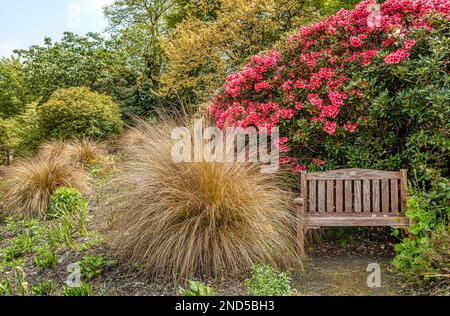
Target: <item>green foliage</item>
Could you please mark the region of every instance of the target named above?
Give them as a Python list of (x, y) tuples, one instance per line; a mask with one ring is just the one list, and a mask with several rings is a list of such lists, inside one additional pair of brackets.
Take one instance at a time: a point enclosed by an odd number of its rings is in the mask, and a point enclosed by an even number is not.
[(103, 139), (121, 132), (123, 124), (119, 108), (110, 97), (90, 91), (88, 88), (81, 87), (77, 88), (64, 89), (56, 91), (49, 100), (49, 101), (39, 108), (39, 125), (45, 139), (52, 138), (65, 139), (90, 137), (96, 139)]
[(9, 244), (1, 249), (0, 250), (0, 259), (7, 261), (11, 261), (29, 253), (34, 250), (36, 243), (36, 237), (33, 232), (29, 230), (25, 230), (25, 231), (19, 234), (10, 240)]
[(120, 51), (125, 55), (130, 56), (127, 61), (133, 71), (137, 77), (135, 84), (135, 89), (137, 93), (134, 103), (127, 106), (127, 109), (136, 114), (148, 114), (149, 111), (166, 103), (164, 98), (159, 97), (155, 92), (158, 88), (161, 74), (164, 68), (164, 56), (159, 42), (161, 37), (165, 37), (170, 26), (166, 22), (166, 17), (171, 14), (174, 0), (118, 0), (104, 9), (104, 13), (109, 23), (109, 30), (111, 35)]
[(9, 59), (5, 58), (0, 58), (0, 119), (7, 118), (17, 115), (23, 112), (27, 103), (30, 101), (30, 96), (25, 84), (24, 72), (24, 68), (19, 59), (13, 58)]
[(81, 283), (79, 287), (74, 287), (64, 286), (63, 289), (63, 295), (66, 296), (76, 296), (80, 297), (85, 296), (90, 296), (92, 292), (92, 288), (90, 284)]
[(50, 217), (59, 217), (64, 214), (75, 214), (86, 208), (87, 208), (87, 202), (84, 198), (82, 194), (79, 190), (72, 188), (59, 188), (50, 196), (49, 203), (47, 213)]
[(51, 249), (48, 247), (43, 247), (37, 250), (37, 254), (34, 260), (36, 265), (42, 269), (50, 269), (56, 267), (57, 263), (57, 256), (55, 252)]
[(25, 278), (26, 276), (22, 266), (15, 266), (11, 268), (9, 278), (2, 280), (0, 280), (0, 296), (29, 296), (29, 285)]
[(124, 109), (139, 101), (137, 82), (137, 76), (127, 66), (128, 58), (109, 41), (94, 33), (89, 33), (85, 36), (81, 36), (65, 31), (63, 38), (58, 42), (54, 42), (49, 38), (45, 38), (43, 46), (35, 45), (26, 50), (16, 51), (24, 62), (25, 68), (25, 85), (31, 92), (35, 100), (41, 104), (46, 102), (55, 91), (59, 89), (81, 86), (85, 86), (96, 92), (109, 94)]
[(188, 283), (189, 287), (188, 289), (185, 289), (181, 287), (178, 287), (177, 291), (179, 295), (184, 296), (215, 296), (216, 294), (215, 290), (205, 285), (204, 283), (190, 280)]
[(286, 272), (279, 273), (276, 269), (268, 265), (263, 264), (259, 264), (254, 267), (252, 274), (252, 278), (245, 281), (245, 285), (248, 291), (249, 295), (254, 296), (289, 296), (292, 290), (290, 278)]
[(430, 193), (425, 193), (416, 186), (411, 189), (411, 195), (408, 199), (407, 204), (408, 207), (407, 216), (415, 222), (409, 229), (417, 237), (413, 240), (405, 239), (399, 244), (395, 246), (397, 255), (392, 262), (398, 271), (402, 272), (413, 281), (417, 282), (428, 281), (431, 276), (439, 277), (449, 273), (450, 251), (449, 237), (450, 235), (450, 206), (448, 202), (450, 199), (450, 184), (446, 181), (441, 181), (434, 186)]
[(35, 296), (49, 296), (52, 294), (53, 288), (53, 283), (50, 281), (49, 280), (42, 282), (40, 285), (36, 286), (32, 286), (31, 291), (32, 295)]
[(314, 151), (323, 153), (323, 157), (327, 157), (330, 167), (334, 168), (342, 166), (391, 170), (398, 170), (402, 168), (415, 169), (420, 180), (435, 181), (440, 178), (449, 176), (448, 161), (450, 154), (449, 127), (450, 81), (448, 71), (448, 61), (450, 57), (449, 22), (436, 21), (443, 24), (432, 31), (422, 29), (415, 31), (412, 36), (417, 42), (411, 57), (394, 67), (390, 66), (379, 67), (374, 63), (359, 74), (358, 85), (367, 85), (363, 103), (354, 105), (359, 117), (365, 117), (357, 122), (362, 126), (353, 134), (338, 135), (340, 141), (330, 138), (313, 145)]
[(86, 256), (79, 262), (82, 276), (87, 280), (90, 280), (97, 277), (101, 275), (105, 268), (113, 267), (118, 261), (106, 259), (101, 256)]
[(21, 114), (5, 119), (0, 119), (0, 165), (2, 162), (11, 163), (12, 158), (26, 156), (33, 152), (38, 146), (41, 140), (41, 136), (38, 124), (37, 107), (35, 103), (28, 105)]
[(21, 139), (17, 132), (17, 126), (13, 119), (0, 119), (0, 162), (5, 161), (8, 166), (11, 162), (11, 157), (14, 150), (18, 148), (21, 143)]

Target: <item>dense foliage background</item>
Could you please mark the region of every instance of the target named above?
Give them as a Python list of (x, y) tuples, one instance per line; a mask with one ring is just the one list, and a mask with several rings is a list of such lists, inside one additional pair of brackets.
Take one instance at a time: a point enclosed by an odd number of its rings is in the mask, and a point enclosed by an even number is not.
[[(366, 0), (357, 5), (356, 0), (117, 0), (103, 10), (109, 24), (104, 33), (80, 35), (66, 33), (58, 43), (47, 37), (42, 45), (35, 45), (0, 60), (0, 164), (9, 165), (20, 158), (34, 154), (44, 141), (78, 138), (106, 139), (121, 132), (124, 123), (132, 124), (134, 115), (148, 118), (155, 109), (181, 110), (202, 109), (207, 102), (210, 115), (220, 127), (228, 125), (270, 127), (279, 126), (283, 134), (279, 148), (286, 154), (282, 162), (291, 167), (294, 175), (303, 170), (315, 171), (351, 167), (393, 170), (408, 169), (411, 181), (409, 188), (408, 215), (417, 222), (410, 229), (418, 237), (414, 240), (405, 239), (397, 248), (396, 267), (422, 279), (448, 275), (450, 194), (449, 175), (450, 137), (450, 0)], [(375, 3), (381, 4), (380, 20), (374, 12)], [(49, 195), (48, 183), (44, 180), (43, 195)], [(48, 160), (43, 159), (40, 166), (47, 171)], [(66, 171), (66, 165), (60, 165), (59, 170)], [(16, 185), (23, 191), (29, 191), (22, 185)], [(24, 164), (36, 165), (25, 159)]]

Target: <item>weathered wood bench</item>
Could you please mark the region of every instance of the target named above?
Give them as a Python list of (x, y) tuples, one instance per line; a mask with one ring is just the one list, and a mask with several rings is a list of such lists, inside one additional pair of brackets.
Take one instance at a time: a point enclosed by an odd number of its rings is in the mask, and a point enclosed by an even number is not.
[[(302, 228), (306, 232), (310, 229), (317, 229), (323, 227), (364, 226), (368, 227), (379, 226), (388, 226), (396, 228), (406, 228), (411, 224), (409, 219), (405, 216), (407, 193), (406, 188), (407, 174), (405, 169), (398, 172), (383, 171), (360, 169), (345, 169), (316, 173), (301, 173), (300, 198), (296, 199), (299, 215), (303, 219)], [(303, 249), (303, 232), (299, 231), (299, 249)]]

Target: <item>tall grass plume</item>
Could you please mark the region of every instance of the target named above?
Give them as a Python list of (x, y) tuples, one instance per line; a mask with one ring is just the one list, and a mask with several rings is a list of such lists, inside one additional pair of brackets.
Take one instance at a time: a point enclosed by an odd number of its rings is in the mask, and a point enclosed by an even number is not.
[(110, 240), (116, 253), (121, 256), (129, 267), (142, 266), (145, 273), (152, 276), (191, 277), (198, 275), (208, 275), (216, 277), (233, 276), (250, 271), (255, 264), (263, 262), (279, 267), (291, 267), (300, 263), (296, 250), (296, 236), (297, 220), (293, 203), (294, 199), (293, 193), (289, 190), (282, 174), (262, 174), (258, 164), (221, 163), (174, 163), (171, 157), (172, 144), (171, 135), (173, 128), (190, 123), (165, 117), (157, 125), (141, 121), (127, 133), (122, 144), (123, 161), (119, 173), (113, 181), (113, 194), (109, 205), (115, 213), (116, 222), (110, 235)]

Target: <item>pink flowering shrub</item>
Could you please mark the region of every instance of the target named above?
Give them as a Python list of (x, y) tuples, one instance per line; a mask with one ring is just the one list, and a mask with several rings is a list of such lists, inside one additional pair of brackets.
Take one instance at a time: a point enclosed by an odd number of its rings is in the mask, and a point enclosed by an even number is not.
[[(448, 121), (449, 89), (449, 40), (450, 0), (389, 0), (380, 5), (381, 12), (377, 13), (374, 0), (364, 0), (353, 11), (343, 10), (319, 23), (303, 27), (288, 39), (283, 48), (254, 56), (241, 70), (229, 76), (221, 94), (215, 97), (208, 112), (218, 127), (231, 126), (269, 128), (280, 126), (284, 139), (282, 148), (286, 155), (281, 162), (292, 167), (294, 173), (309, 168), (313, 170), (345, 166), (396, 169), (409, 166), (414, 159), (409, 142), (433, 122), (440, 121), (426, 136), (435, 137), (434, 133), (445, 132)], [(421, 160), (424, 164), (441, 164), (428, 158)], [(439, 146), (439, 158), (449, 152)]]

